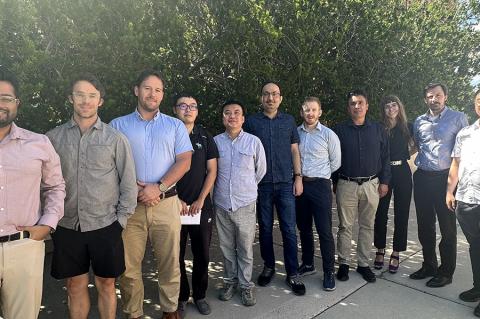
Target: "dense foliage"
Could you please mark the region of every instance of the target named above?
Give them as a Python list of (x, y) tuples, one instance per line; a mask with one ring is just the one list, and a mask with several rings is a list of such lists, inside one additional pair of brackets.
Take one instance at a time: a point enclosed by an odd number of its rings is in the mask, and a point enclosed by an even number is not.
[(88, 71), (98, 75), (107, 88), (107, 99), (100, 116), (106, 121), (133, 110), (132, 84), (141, 69), (151, 67), (161, 69), (166, 79), (166, 96), (161, 109), (170, 112), (174, 91), (188, 91), (197, 96), (202, 105), (200, 119), (215, 132), (221, 127), (219, 105), (227, 98), (235, 97), (245, 102), (250, 112), (258, 110), (260, 85), (267, 79), (279, 80), (284, 98), (283, 109), (298, 116), (298, 108), (307, 95), (320, 96), (324, 109), (323, 121), (331, 125), (345, 117), (346, 92), (355, 87), (365, 88), (370, 94), (370, 114), (378, 115), (377, 104), (381, 96), (388, 93), (398, 94), (405, 103), (411, 117), (423, 112), (422, 88), (430, 81), (442, 81), (450, 87), (449, 103), (458, 109), (471, 110), (471, 80), (480, 67), (480, 31), (474, 29), (480, 13), (479, 1), (411, 0), (234, 0), (0, 0), (0, 65), (16, 73), (22, 81), (22, 104), (19, 122), (24, 127), (43, 132), (69, 118), (72, 108), (67, 102), (69, 80), (79, 72)]

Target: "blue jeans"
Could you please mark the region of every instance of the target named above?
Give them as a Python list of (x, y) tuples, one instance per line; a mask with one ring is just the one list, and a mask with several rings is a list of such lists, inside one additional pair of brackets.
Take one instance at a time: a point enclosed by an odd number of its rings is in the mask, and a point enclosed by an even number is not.
[(264, 183), (259, 185), (258, 192), (257, 214), (259, 226), (259, 235), (261, 254), (264, 261), (264, 265), (269, 268), (275, 269), (275, 258), (273, 246), (273, 235), (272, 237), (274, 215), (273, 210), (274, 206), (276, 207), (283, 243), (284, 261), (287, 275), (292, 276), (296, 275), (298, 266), (297, 249), (296, 225), (295, 208), (295, 198), (293, 194), (293, 184), (290, 182), (286, 183)]

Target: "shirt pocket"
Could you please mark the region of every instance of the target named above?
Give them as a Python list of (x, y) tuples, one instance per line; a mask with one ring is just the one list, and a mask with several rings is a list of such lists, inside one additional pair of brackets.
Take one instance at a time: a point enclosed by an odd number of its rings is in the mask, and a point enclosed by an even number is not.
[(92, 169), (111, 169), (114, 165), (114, 160), (109, 145), (89, 145), (87, 148), (87, 168)]
[(238, 158), (237, 163), (238, 167), (239, 167), (244, 170), (254, 170), (254, 154), (253, 150), (242, 150), (238, 152)]

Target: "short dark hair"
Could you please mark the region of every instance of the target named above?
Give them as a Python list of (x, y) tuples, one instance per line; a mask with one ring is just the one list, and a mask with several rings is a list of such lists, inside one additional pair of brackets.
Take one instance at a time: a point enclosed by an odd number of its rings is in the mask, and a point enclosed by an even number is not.
[(353, 89), (347, 93), (347, 101), (348, 101), (354, 96), (363, 96), (368, 104), (368, 97), (366, 91), (362, 89)]
[(70, 86), (70, 91), (69, 93), (73, 92), (73, 87), (74, 89), (75, 84), (81, 81), (85, 81), (89, 83), (95, 87), (100, 93), (100, 97), (103, 98), (105, 97), (105, 89), (101, 82), (100, 81), (95, 75), (88, 73), (84, 73), (77, 76), (71, 81)]
[(425, 98), (427, 93), (427, 92), (432, 89), (439, 86), (444, 91), (442, 92), (446, 95), (448, 95), (448, 90), (447, 86), (439, 82), (434, 82), (430, 83), (426, 86), (425, 87), (423, 91), (424, 95)]
[(266, 85), (271, 84), (273, 84), (279, 87), (280, 91), (280, 96), (281, 94), (281, 89), (280, 85), (278, 81), (268, 80), (263, 82), (261, 88), (261, 92), (259, 93), (263, 93), (263, 89)]
[(15, 96), (19, 97), (18, 96), (19, 94), (19, 84), (18, 80), (13, 73), (12, 73), (8, 71), (3, 68), (0, 68), (0, 81), (5, 82), (7, 82), (13, 87)]
[(197, 102), (198, 103), (197, 99), (196, 99), (195, 95), (191, 94), (191, 92), (179, 92), (181, 93), (176, 93), (173, 98), (173, 106), (176, 106), (179, 99), (184, 98), (186, 97), (195, 99)]
[(320, 106), (318, 107), (322, 108), (322, 105), (320, 99), (318, 97), (310, 96), (305, 98), (304, 103), (309, 102), (315, 102)]
[(135, 86), (140, 87), (144, 80), (151, 76), (155, 76), (156, 77), (161, 81), (163, 86), (165, 85), (163, 77), (160, 71), (152, 69), (147, 69), (143, 71), (142, 71), (137, 78), (135, 84)]
[(222, 112), (223, 112), (226, 106), (236, 104), (240, 106), (242, 110), (243, 116), (247, 115), (246, 114), (246, 109), (244, 105), (239, 101), (234, 99), (228, 99), (230, 100), (226, 100), (222, 105)]

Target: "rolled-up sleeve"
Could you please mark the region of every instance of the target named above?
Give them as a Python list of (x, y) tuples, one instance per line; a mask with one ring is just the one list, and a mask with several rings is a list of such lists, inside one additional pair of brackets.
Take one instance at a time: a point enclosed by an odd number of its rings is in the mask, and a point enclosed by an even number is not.
[(42, 173), (40, 189), (41, 189), (43, 207), (41, 216), (37, 224), (47, 225), (54, 229), (56, 228), (59, 220), (63, 217), (64, 213), (65, 183), (62, 174), (60, 160), (59, 156), (55, 151), (50, 141), (45, 136), (45, 150), (48, 154), (48, 158), (42, 164), (41, 175)]

